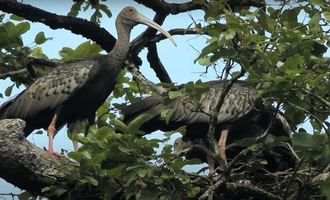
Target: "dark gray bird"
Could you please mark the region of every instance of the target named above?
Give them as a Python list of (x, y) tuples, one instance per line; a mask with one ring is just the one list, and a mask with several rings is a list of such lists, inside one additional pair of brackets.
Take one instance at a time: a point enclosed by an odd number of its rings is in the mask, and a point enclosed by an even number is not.
[(3, 105), (0, 110), (0, 119), (9, 118), (19, 118), (25, 120), (27, 124), (24, 131), (26, 137), (35, 129), (43, 128), (48, 130), (49, 142), (48, 152), (53, 152), (53, 138), (56, 130), (60, 129), (64, 124), (87, 119), (90, 123), (94, 121), (95, 117), (95, 112), (106, 99), (112, 91), (115, 85), (118, 74), (122, 66), (124, 66), (124, 62), (129, 49), (130, 32), (133, 27), (139, 23), (147, 25), (160, 31), (176, 45), (169, 33), (162, 29), (159, 25), (143, 16), (134, 7), (125, 7), (119, 14), (116, 19), (116, 26), (118, 38), (112, 51), (106, 55), (100, 55), (71, 62), (58, 67), (44, 76), (38, 79), (30, 86), (16, 97)]
[[(227, 155), (229, 159), (232, 159), (246, 148), (238, 144), (237, 142), (242, 139), (247, 138), (254, 139), (262, 135), (267, 131), (269, 137), (278, 137), (282, 136), (286, 139), (281, 142), (268, 146), (257, 154), (256, 158), (262, 161), (267, 161), (265, 162), (261, 162), (267, 170), (273, 172), (286, 170), (290, 168), (294, 168), (298, 160), (297, 156), (291, 147), (291, 129), (286, 119), (280, 114), (278, 112), (274, 118), (268, 112), (259, 112), (253, 117), (246, 120), (250, 123), (244, 123), (242, 127), (240, 120), (233, 123), (232, 126), (237, 128), (232, 129), (229, 133), (227, 144), (229, 144), (226, 150)], [(174, 153), (179, 155), (182, 153), (188, 159), (196, 158), (209, 164), (210, 171), (214, 171), (214, 161), (202, 150), (198, 147), (210, 148), (208, 142), (205, 138), (190, 138), (189, 140), (185, 139), (185, 141), (180, 137), (175, 140), (173, 147), (174, 147)], [(268, 124), (268, 130), (261, 128)], [(246, 157), (242, 158), (245, 162)]]
[[(174, 130), (182, 126), (186, 126), (186, 133), (183, 138), (183, 141), (187, 141), (200, 138), (205, 138), (208, 132), (210, 116), (209, 116), (212, 106), (217, 103), (219, 98), (224, 90), (224, 81), (219, 80), (205, 83), (211, 88), (203, 94), (197, 103), (189, 96), (178, 97), (173, 101), (168, 101), (165, 97), (159, 96), (151, 96), (136, 102), (122, 109), (122, 113), (125, 122), (129, 122), (141, 114), (148, 116), (145, 123), (139, 128), (148, 133), (158, 130), (167, 131)], [(228, 132), (233, 133), (228, 136), (230, 141), (241, 138), (255, 136), (248, 132), (242, 131), (245, 127), (249, 127), (254, 120), (261, 129), (266, 130), (271, 120), (265, 120), (271, 118), (273, 112), (262, 112), (262, 105), (260, 101), (254, 98), (255, 88), (244, 81), (238, 81), (234, 83), (225, 97), (224, 101), (217, 115), (216, 130), (215, 130), (221, 158), (226, 161), (225, 148)], [(287, 130), (285, 125), (281, 124), (273, 127), (272, 133), (276, 136), (290, 136), (291, 131)], [(161, 114), (164, 109), (169, 109), (173, 112), (167, 123)]]

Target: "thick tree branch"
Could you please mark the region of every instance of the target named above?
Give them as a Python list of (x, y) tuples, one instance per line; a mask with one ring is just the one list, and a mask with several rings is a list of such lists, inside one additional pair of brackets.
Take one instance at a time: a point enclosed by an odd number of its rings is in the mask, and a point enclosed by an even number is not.
[(54, 156), (28, 142), (24, 137), (22, 131), (25, 126), (25, 122), (19, 119), (5, 119), (0, 121), (0, 164), (0, 177), (22, 189), (24, 189), (40, 196), (42, 188), (52, 185), (58, 185), (65, 186), (70, 184), (67, 177), (80, 177), (79, 173), (71, 167), (68, 167), (69, 162), (67, 159)]
[[(189, 11), (201, 9), (203, 8), (203, 5), (193, 3), (192, 1), (183, 3), (167, 3), (166, 1), (162, 0), (155, 0), (151, 1), (147, 0), (134, 0), (138, 3), (143, 4), (143, 5), (152, 9), (156, 12), (158, 13), (160, 12), (169, 14), (173, 14), (173, 15)], [(264, 1), (256, 0), (232, 0), (227, 2), (228, 6), (232, 7), (230, 8), (235, 8), (245, 6), (263, 7), (265, 6), (265, 2)]]
[(157, 48), (155, 43), (152, 44), (148, 46), (148, 51), (147, 58), (150, 64), (150, 67), (155, 71), (157, 76), (161, 82), (170, 83), (172, 83), (172, 81), (168, 73), (162, 63), (158, 56)]
[(57, 29), (62, 28), (69, 30), (73, 33), (82, 35), (83, 36), (94, 41), (101, 46), (104, 50), (109, 51), (113, 48), (116, 40), (108, 31), (94, 23), (81, 18), (77, 18), (69, 16), (63, 16), (48, 12), (30, 5), (19, 3), (15, 1), (11, 0), (0, 0), (0, 10), (8, 13), (12, 13), (19, 16), (23, 17), (28, 20), (34, 22), (39, 22), (44, 24), (48, 26), (53, 29)]
[(178, 14), (184, 12), (200, 9), (202, 8), (202, 5), (196, 4), (192, 3), (194, 2), (180, 3), (182, 4), (174, 3), (168, 3), (163, 0), (155, 0), (151, 1), (147, 0), (134, 0), (138, 3), (143, 4), (143, 5), (152, 9), (156, 12), (162, 12), (172, 14)]

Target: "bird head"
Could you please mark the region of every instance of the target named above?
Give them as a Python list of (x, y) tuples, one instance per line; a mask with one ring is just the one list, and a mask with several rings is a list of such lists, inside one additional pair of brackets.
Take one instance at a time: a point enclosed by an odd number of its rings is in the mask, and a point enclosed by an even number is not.
[(126, 7), (121, 11), (117, 17), (117, 21), (119, 21), (127, 26), (131, 29), (136, 25), (140, 24), (144, 24), (153, 28), (159, 31), (163, 34), (168, 38), (169, 38), (174, 45), (177, 46), (174, 40), (169, 33), (165, 30), (159, 25), (153, 21), (147, 18), (137, 11), (134, 7), (129, 6), (127, 7)]
[(181, 137), (180, 137), (176, 139), (173, 145), (174, 150), (174, 154), (180, 155), (178, 154), (180, 154), (185, 150), (191, 146), (192, 146), (191, 142), (190, 140), (186, 141), (183, 141)]

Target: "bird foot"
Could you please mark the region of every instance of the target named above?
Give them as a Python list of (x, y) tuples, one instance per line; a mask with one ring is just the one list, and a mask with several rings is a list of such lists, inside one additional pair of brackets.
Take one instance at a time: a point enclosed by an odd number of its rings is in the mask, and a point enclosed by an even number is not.
[(45, 147), (44, 150), (45, 150), (49, 153), (58, 157), (66, 158), (65, 154), (63, 152), (59, 153), (52, 150), (53, 149), (48, 149), (48, 151)]
[(62, 153), (52, 152), (48, 152), (58, 157), (66, 158), (66, 156)]

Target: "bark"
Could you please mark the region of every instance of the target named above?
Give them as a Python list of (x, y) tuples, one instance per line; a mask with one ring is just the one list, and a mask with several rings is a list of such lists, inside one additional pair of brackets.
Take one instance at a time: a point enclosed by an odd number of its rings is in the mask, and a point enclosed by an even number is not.
[(36, 195), (41, 195), (42, 188), (53, 185), (64, 186), (70, 185), (69, 177), (80, 177), (79, 172), (71, 166), (69, 168), (69, 162), (67, 158), (63, 158), (50, 154), (46, 151), (35, 146), (25, 139), (22, 131), (25, 126), (25, 121), (18, 119), (5, 119), (0, 121), (0, 177), (4, 179), (8, 182), (20, 188), (28, 191)]

